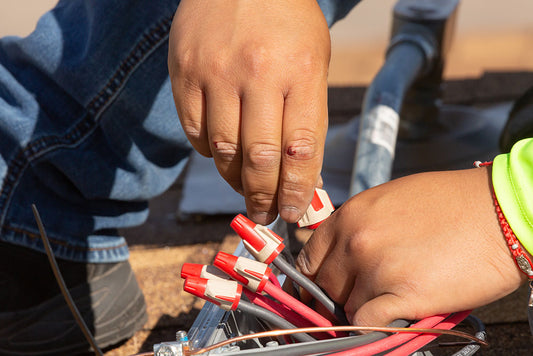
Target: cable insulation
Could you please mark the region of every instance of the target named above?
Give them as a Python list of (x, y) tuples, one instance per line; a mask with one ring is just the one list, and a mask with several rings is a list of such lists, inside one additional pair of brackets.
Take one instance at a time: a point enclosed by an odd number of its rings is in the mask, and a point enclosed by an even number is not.
[(349, 323), (346, 318), (343, 308), (335, 303), (312, 281), (297, 270), (285, 260), (283, 256), (279, 255), (274, 259), (273, 264), (289, 278), (308, 292), (330, 312), (332, 316), (334, 316), (340, 324), (349, 325)]
[[(248, 302), (241, 300), (238, 305), (237, 309), (255, 316), (281, 328), (288, 329), (294, 329), (296, 328), (293, 324), (281, 317), (269, 311), (254, 305)], [(294, 338), (301, 342), (317, 341), (316, 339), (305, 333), (294, 334)]]

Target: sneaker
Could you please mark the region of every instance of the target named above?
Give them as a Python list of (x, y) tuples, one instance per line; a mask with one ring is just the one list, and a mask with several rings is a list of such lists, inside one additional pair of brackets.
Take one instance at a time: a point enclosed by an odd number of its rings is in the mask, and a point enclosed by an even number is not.
[[(90, 351), (90, 347), (67, 305), (54, 277), (46, 255), (32, 250), (0, 242), (0, 355), (71, 355)], [(100, 348), (110, 346), (129, 338), (147, 322), (146, 308), (144, 298), (128, 261), (102, 264), (89, 264), (58, 260), (58, 265), (76, 305)]]
[(514, 143), (524, 138), (533, 137), (533, 87), (531, 87), (515, 102), (511, 111), (508, 119), (500, 137), (500, 148), (503, 153), (509, 153)]

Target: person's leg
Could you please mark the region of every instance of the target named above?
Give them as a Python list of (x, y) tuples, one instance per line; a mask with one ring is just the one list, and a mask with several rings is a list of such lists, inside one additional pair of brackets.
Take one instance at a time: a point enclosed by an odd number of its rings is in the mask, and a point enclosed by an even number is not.
[(116, 235), (115, 229), (141, 223), (146, 217), (148, 199), (162, 192), (175, 180), (189, 151), (187, 141), (181, 130), (173, 102), (167, 71), (167, 35), (177, 3), (173, 1), (96, 1), (66, 0), (41, 18), (34, 33), (25, 39), (5, 38), (0, 43), (0, 77), (4, 99), (0, 104), (0, 212), (1, 240), (43, 251), (30, 205), (35, 203), (45, 224), (55, 254), (58, 258), (87, 262), (114, 262), (126, 260), (128, 256), (125, 241)]
[(101, 346), (106, 346), (131, 335), (145, 321), (144, 300), (127, 261), (128, 253), (126, 242), (117, 232), (118, 228), (140, 224), (147, 216), (147, 200), (168, 188), (181, 171), (190, 148), (179, 124), (171, 93), (166, 64), (168, 32), (178, 1), (64, 0), (41, 18), (35, 31), (27, 38), (3, 38), (0, 44), (0, 354), (51, 353), (71, 353), (88, 347), (60, 295), (46, 260), (31, 207), (35, 202), (45, 225), (54, 253), (60, 260), (60, 267), (78, 304)]

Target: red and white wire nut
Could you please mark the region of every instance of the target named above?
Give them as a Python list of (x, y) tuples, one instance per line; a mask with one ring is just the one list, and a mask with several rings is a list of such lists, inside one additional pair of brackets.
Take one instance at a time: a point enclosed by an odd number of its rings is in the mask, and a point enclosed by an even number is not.
[(191, 263), (184, 263), (181, 270), (181, 278), (185, 279), (191, 277), (198, 277), (208, 279), (215, 279), (228, 280), (231, 278), (219, 269), (214, 266), (210, 265), (197, 264)]
[(250, 290), (254, 292), (262, 292), (272, 273), (272, 271), (267, 264), (243, 257), (239, 257), (229, 254), (220, 251), (215, 258), (214, 265), (237, 281), (241, 283)]
[(335, 209), (326, 191), (322, 189), (316, 188), (311, 203), (306, 212), (302, 217), (297, 223), (298, 227), (306, 227), (310, 229), (315, 229), (326, 219), (330, 216)]
[(236, 281), (216, 279), (212, 280), (196, 277), (190, 277), (185, 280), (184, 289), (186, 291), (205, 300), (217, 305), (224, 310), (236, 310), (240, 301), (242, 292), (242, 285), (238, 284)]
[(231, 226), (243, 240), (243, 243), (248, 251), (252, 254), (255, 259), (268, 265), (279, 255), (285, 246), (282, 242), (282, 238), (263, 225), (257, 224), (253, 222), (241, 214), (240, 214), (235, 217), (231, 223)]

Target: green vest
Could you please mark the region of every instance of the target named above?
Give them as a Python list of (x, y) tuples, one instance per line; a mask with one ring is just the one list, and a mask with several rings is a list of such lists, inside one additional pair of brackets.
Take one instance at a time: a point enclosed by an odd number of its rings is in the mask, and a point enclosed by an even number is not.
[(516, 236), (527, 251), (533, 255), (533, 138), (528, 138), (520, 141), (515, 144), (509, 154), (502, 154), (497, 156), (494, 160), (493, 164), (492, 179), (495, 193), (502, 210), (509, 224)]

